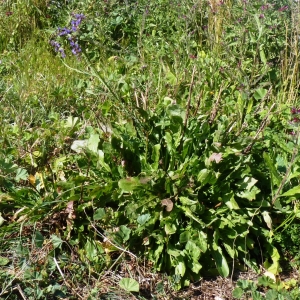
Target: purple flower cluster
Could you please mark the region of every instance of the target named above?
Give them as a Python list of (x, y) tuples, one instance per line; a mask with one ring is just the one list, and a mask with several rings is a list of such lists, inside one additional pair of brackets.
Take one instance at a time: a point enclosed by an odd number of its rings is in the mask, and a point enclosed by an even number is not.
[(72, 31), (75, 32), (76, 32), (79, 27), (79, 26), (85, 17), (83, 14), (73, 14), (73, 18), (74, 17), (71, 21)]
[(269, 9), (270, 5), (269, 7), (269, 4), (265, 4), (267, 5), (262, 5), (261, 8), (261, 10), (265, 10)]
[(288, 10), (289, 7), (286, 5), (278, 9), (279, 12), (282, 12)]
[[(82, 51), (79, 45), (76, 35), (79, 29), (79, 27), (85, 17), (83, 14), (72, 14), (73, 17), (71, 21), (71, 28), (66, 27), (62, 28), (59, 27), (56, 36), (57, 36), (61, 37), (66, 36), (70, 46), (71, 50), (72, 53), (77, 56)], [(56, 52), (60, 52), (61, 53), (61, 57), (64, 58), (66, 57), (64, 50), (58, 42), (54, 40), (53, 39), (50, 43), (54, 48)]]
[(300, 114), (300, 109), (298, 108), (293, 107), (292, 109), (291, 107), (291, 114), (294, 115)]
[(59, 52), (61, 53), (61, 57), (64, 58), (66, 57), (65, 51), (64, 50), (61, 46), (57, 41), (52, 40), (50, 43), (54, 48), (55, 50), (55, 52)]

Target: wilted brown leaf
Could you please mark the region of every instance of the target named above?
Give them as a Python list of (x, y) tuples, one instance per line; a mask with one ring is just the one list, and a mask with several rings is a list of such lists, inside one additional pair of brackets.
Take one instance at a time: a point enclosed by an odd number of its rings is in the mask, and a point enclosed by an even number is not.
[(172, 211), (173, 207), (173, 203), (170, 198), (165, 198), (167, 199), (163, 199), (161, 202), (162, 206), (166, 206), (166, 211), (168, 212)]
[(215, 161), (216, 163), (220, 163), (218, 162), (222, 161), (222, 153), (213, 153), (209, 158), (209, 162)]

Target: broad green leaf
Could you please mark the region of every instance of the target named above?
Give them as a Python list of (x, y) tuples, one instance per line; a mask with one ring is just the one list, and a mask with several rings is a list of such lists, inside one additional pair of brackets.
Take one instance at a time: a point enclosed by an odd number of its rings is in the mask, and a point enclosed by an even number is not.
[(170, 71), (167, 71), (166, 76), (166, 78), (167, 82), (168, 82), (172, 85), (176, 85), (177, 83), (177, 79), (175, 75)]
[(184, 205), (188, 205), (189, 206), (194, 205), (199, 203), (199, 201), (192, 200), (186, 197), (182, 196), (179, 197), (180, 202)]
[[(256, 261), (254, 259), (248, 260), (244, 255), (243, 259), (244, 263), (250, 268), (252, 269), (257, 273), (261, 272), (260, 271), (259, 266), (258, 268)], [(248, 254), (247, 252), (244, 253)]]
[(251, 289), (252, 282), (248, 280), (243, 279), (239, 279), (237, 282), (237, 286), (241, 288), (243, 291), (247, 291), (247, 290)]
[(190, 257), (192, 257), (194, 261), (197, 261), (200, 257), (201, 252), (200, 251), (199, 247), (193, 242), (192, 241), (188, 241), (185, 247), (186, 252), (188, 253)]
[(181, 255), (181, 251), (178, 250), (171, 246), (169, 246), (167, 250), (167, 253), (172, 256), (177, 257), (179, 257)]
[(212, 171), (207, 169), (202, 169), (199, 173), (197, 177), (197, 180), (203, 185), (207, 184), (208, 182), (209, 184), (212, 177)]
[(143, 225), (148, 222), (149, 219), (150, 221), (151, 215), (149, 214), (143, 214), (145, 215), (141, 215), (137, 218), (137, 222), (141, 225)]
[(165, 132), (165, 137), (164, 137), (166, 142), (168, 151), (171, 153), (173, 149), (172, 134), (171, 136), (170, 132)]
[(126, 225), (122, 225), (119, 227), (119, 231), (116, 232), (116, 235), (121, 238), (123, 242), (124, 242), (128, 241), (130, 237), (131, 229), (125, 226)]
[(258, 30), (258, 36), (256, 41), (257, 43), (260, 39), (263, 33), (264, 26), (261, 24), (259, 16), (256, 14), (255, 13), (254, 18), (257, 24)]
[(186, 268), (185, 263), (180, 261), (176, 267), (175, 270), (175, 274), (177, 274), (181, 276), (182, 277), (183, 277), (186, 271)]
[(170, 223), (166, 223), (165, 226), (165, 231), (167, 235), (171, 235), (175, 233), (176, 233), (177, 229), (175, 224)]
[(228, 194), (226, 194), (224, 195), (223, 200), (224, 202), (230, 210), (239, 209), (240, 209), (240, 208), (236, 201), (235, 201), (233, 192), (232, 192)]
[(44, 240), (44, 238), (40, 231), (36, 231), (35, 234), (35, 246), (38, 248), (42, 248)]
[(98, 149), (98, 145), (100, 140), (98, 134), (91, 134), (89, 139), (88, 140), (87, 144), (87, 148), (91, 151), (95, 153), (97, 153)]
[(63, 166), (67, 159), (67, 157), (65, 156), (61, 156), (63, 157), (59, 157), (54, 160), (53, 169), (54, 172), (58, 172), (57, 171), (62, 169)]
[(252, 300), (264, 300), (263, 296), (259, 293), (261, 292), (255, 291), (253, 291), (252, 294)]
[(234, 241), (230, 241), (230, 240), (225, 242), (223, 239), (223, 244), (225, 249), (232, 259), (233, 257), (234, 259), (236, 252), (235, 254), (234, 245)]
[(265, 295), (265, 300), (278, 300), (278, 292), (276, 290), (272, 289), (273, 290), (268, 290), (266, 294)]
[[(274, 279), (273, 281), (270, 277), (264, 275), (259, 277), (258, 278), (258, 284), (266, 287), (271, 287), (275, 285)], [(274, 275), (272, 272), (271, 274), (274, 276)]]
[(166, 107), (167, 106), (177, 101), (175, 101), (175, 100), (171, 98), (166, 96), (165, 98), (164, 96), (163, 103)]
[(119, 188), (121, 188), (123, 192), (131, 192), (133, 191), (140, 186), (140, 182), (138, 178), (132, 177), (127, 177), (129, 178), (119, 180), (118, 184)]
[(196, 241), (198, 246), (199, 246), (200, 250), (204, 253), (206, 252), (208, 247), (207, 242), (207, 234), (201, 231), (198, 231), (198, 240)]
[(246, 242), (248, 249), (254, 249), (254, 242), (248, 235), (246, 238)]
[(267, 165), (270, 172), (273, 185), (278, 186), (279, 186), (281, 182), (281, 178), (277, 171), (276, 167), (268, 153), (264, 152), (263, 155), (264, 160)]
[(263, 211), (262, 214), (263, 218), (266, 223), (268, 227), (268, 228), (272, 230), (272, 220), (269, 214), (269, 212), (265, 211)]
[(234, 289), (232, 293), (232, 295), (233, 297), (238, 299), (242, 298), (244, 292), (242, 291), (244, 290), (239, 287), (238, 287)]
[(74, 118), (71, 116), (69, 116), (66, 121), (65, 126), (67, 128), (72, 128), (78, 124), (79, 123), (79, 119), (78, 117), (74, 117)]
[(264, 50), (263, 49), (263, 45), (261, 45), (260, 48), (260, 55), (261, 61), (262, 61), (265, 66), (267, 62), (267, 61)]
[(27, 170), (26, 170), (22, 168), (18, 168), (16, 171), (16, 174), (15, 179), (18, 183), (21, 180), (27, 180), (28, 176), (28, 174)]
[(212, 254), (216, 264), (216, 266), (220, 275), (224, 277), (228, 277), (229, 273), (229, 269), (227, 261), (222, 252), (222, 249), (218, 246), (216, 250), (212, 250)]
[(260, 190), (255, 186), (249, 191), (244, 191), (236, 194), (238, 195), (236, 196), (240, 196), (238, 197), (249, 199), (247, 200), (251, 201), (256, 199), (256, 195), (260, 193)]
[(86, 148), (88, 144), (88, 140), (76, 140), (72, 143), (71, 148), (71, 149), (77, 153), (81, 153)]
[(150, 252), (150, 256), (153, 261), (154, 261), (156, 269), (159, 271), (161, 270), (162, 266), (162, 261), (160, 259), (162, 255), (164, 249), (164, 245), (162, 244), (158, 244), (155, 250)]
[(152, 170), (157, 171), (159, 164), (160, 157), (160, 153), (161, 145), (159, 144), (157, 144), (153, 146), (151, 158), (153, 161), (152, 165), (151, 166)]
[(280, 197), (288, 197), (298, 195), (300, 194), (300, 185), (299, 185), (295, 187), (282, 194)]
[(139, 292), (139, 284), (135, 279), (131, 278), (122, 278), (119, 283), (119, 286), (123, 289), (128, 292)]
[(278, 154), (276, 157), (276, 166), (279, 173), (286, 173), (287, 169), (287, 162), (282, 156)]
[(183, 159), (185, 159), (189, 153), (189, 151), (193, 142), (193, 139), (189, 138), (185, 140), (184, 139), (182, 154)]
[(98, 162), (100, 166), (104, 168), (107, 172), (111, 173), (111, 169), (109, 165), (106, 162), (105, 164), (104, 157), (104, 152), (102, 150), (98, 150)]
[(270, 245), (271, 251), (268, 249), (270, 251), (268, 251), (271, 256), (272, 260), (272, 264), (269, 266), (267, 270), (275, 275), (278, 275), (280, 271), (280, 267), (279, 263), (280, 259), (280, 255), (276, 247)]
[(5, 220), (2, 216), (0, 212), (0, 227), (5, 221)]
[(181, 233), (179, 237), (179, 240), (181, 244), (184, 244), (188, 242), (190, 238), (191, 234), (190, 235), (190, 231), (185, 231)]
[(259, 88), (255, 91), (254, 95), (253, 95), (256, 100), (260, 100), (264, 98), (267, 93), (267, 90), (262, 88)]
[(198, 274), (201, 269), (202, 269), (202, 265), (199, 263), (195, 261), (191, 262), (192, 266), (190, 266), (192, 271), (197, 274)]
[(8, 258), (1, 256), (0, 257), (0, 266), (4, 266), (8, 264), (10, 261)]
[(246, 176), (246, 177), (242, 178), (244, 179), (242, 180), (237, 184), (239, 185), (241, 189), (244, 189), (248, 191), (251, 190), (252, 186), (253, 188), (257, 182), (258, 181), (254, 178)]
[(279, 135), (274, 134), (271, 138), (272, 138), (272, 142), (273, 140), (276, 144), (276, 146), (278, 146), (286, 152), (292, 154), (293, 154), (294, 149), (295, 145), (294, 147), (294, 143), (286, 143), (285, 140), (280, 138)]
[(103, 219), (103, 218), (106, 214), (105, 209), (103, 208), (98, 208), (95, 212), (93, 216), (94, 221), (95, 220), (99, 220)]
[(88, 239), (86, 243), (85, 244), (84, 248), (85, 252), (85, 256), (90, 260), (88, 261), (94, 262), (98, 261), (98, 253), (97, 248), (95, 244), (95, 241)]
[[(221, 235), (223, 236), (223, 235), (227, 236), (225, 237), (231, 239), (236, 239), (237, 235), (238, 235), (237, 231), (233, 228), (229, 227), (225, 227), (227, 228), (222, 229)], [(231, 226), (233, 226), (232, 224)]]
[(203, 226), (204, 229), (206, 226), (206, 225), (203, 221), (193, 214), (189, 208), (190, 207), (183, 206), (178, 207), (182, 209), (183, 212), (184, 210), (185, 215), (191, 218), (198, 223)]
[(185, 112), (186, 114), (185, 110), (183, 110), (181, 106), (176, 104), (172, 104), (168, 106), (167, 109), (168, 114), (172, 117), (178, 117), (181, 119), (181, 123), (183, 121), (185, 117)]
[(54, 247), (55, 248), (60, 248), (62, 246), (63, 242), (63, 240), (59, 237), (55, 235), (51, 235), (51, 240)]

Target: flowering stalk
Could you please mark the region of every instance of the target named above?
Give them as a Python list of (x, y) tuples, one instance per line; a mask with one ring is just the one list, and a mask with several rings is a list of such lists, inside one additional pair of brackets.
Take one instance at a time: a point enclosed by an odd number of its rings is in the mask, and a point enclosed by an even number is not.
[[(62, 28), (59, 27), (57, 31), (56, 37), (62, 37), (66, 36), (70, 46), (71, 50), (72, 53), (76, 56), (78, 56), (82, 51), (79, 45), (78, 40), (75, 34), (79, 31), (79, 27), (85, 17), (83, 14), (72, 14), (73, 17), (70, 23), (71, 27), (70, 28), (66, 27)], [(56, 41), (55, 40), (51, 40), (50, 44), (54, 47), (55, 52), (60, 52), (62, 58), (65, 58), (66, 56), (65, 52), (61, 45)]]

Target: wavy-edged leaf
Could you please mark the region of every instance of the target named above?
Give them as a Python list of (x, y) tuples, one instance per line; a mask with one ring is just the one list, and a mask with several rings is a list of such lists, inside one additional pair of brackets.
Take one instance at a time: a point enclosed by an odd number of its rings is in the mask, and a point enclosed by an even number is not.
[(119, 180), (118, 184), (119, 188), (121, 188), (123, 192), (131, 192), (133, 191), (140, 186), (140, 180), (138, 178), (132, 177), (127, 177), (129, 178)]
[(298, 186), (297, 186), (289, 190), (281, 195), (280, 197), (289, 197), (294, 196), (300, 194), (300, 185)]
[(36, 231), (35, 234), (35, 238), (34, 243), (35, 241), (35, 246), (38, 248), (42, 248), (44, 240), (44, 238), (40, 231)]
[(87, 148), (91, 151), (95, 153), (97, 153), (98, 147), (98, 146), (100, 139), (98, 134), (91, 134), (89, 139), (88, 140), (87, 144)]
[(218, 246), (216, 250), (214, 248), (212, 251), (212, 255), (215, 261), (217, 269), (218, 269), (219, 274), (223, 277), (228, 277), (229, 273), (229, 267), (227, 261), (222, 252), (222, 249)]
[(144, 215), (140, 215), (137, 219), (137, 222), (141, 225), (143, 225), (151, 219), (151, 215), (149, 214), (142, 214)]
[(28, 174), (27, 170), (26, 170), (22, 168), (18, 168), (16, 171), (16, 174), (15, 179), (18, 183), (21, 180), (27, 180), (28, 176)]
[(123, 289), (128, 292), (139, 292), (139, 284), (135, 279), (131, 278), (122, 278), (119, 283), (119, 286)]

